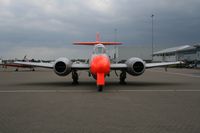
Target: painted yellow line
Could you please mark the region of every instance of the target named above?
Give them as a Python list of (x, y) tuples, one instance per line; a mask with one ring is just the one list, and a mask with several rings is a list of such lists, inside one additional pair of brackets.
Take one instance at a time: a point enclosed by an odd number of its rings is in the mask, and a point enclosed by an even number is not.
[[(97, 92), (95, 89), (93, 90), (1, 90), (0, 93), (82, 93)], [(200, 90), (183, 90), (185, 89), (177, 90), (170, 89), (164, 90), (106, 90), (105, 88), (104, 92), (109, 92), (107, 93), (112, 92), (200, 92)]]

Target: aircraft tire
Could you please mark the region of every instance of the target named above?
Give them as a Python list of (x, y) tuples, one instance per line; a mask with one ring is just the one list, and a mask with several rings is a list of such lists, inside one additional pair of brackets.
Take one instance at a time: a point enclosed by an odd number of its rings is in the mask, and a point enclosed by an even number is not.
[(73, 84), (78, 84), (78, 78), (79, 78), (77, 73), (78, 72), (74, 71), (72, 73)]
[(98, 92), (102, 92), (103, 90), (103, 85), (99, 85), (98, 88)]

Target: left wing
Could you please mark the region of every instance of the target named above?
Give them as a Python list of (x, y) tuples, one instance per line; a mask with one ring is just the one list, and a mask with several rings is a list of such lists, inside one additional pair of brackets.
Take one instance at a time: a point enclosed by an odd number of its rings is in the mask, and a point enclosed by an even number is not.
[[(154, 63), (145, 63), (145, 67), (146, 69), (151, 68), (165, 66), (174, 65), (184, 63), (180, 61), (176, 61), (178, 62), (168, 62)], [(121, 63), (120, 63), (118, 64), (111, 64), (111, 70), (120, 70), (127, 69), (127, 65), (124, 63), (125, 64)]]
[(122, 70), (127, 68), (127, 66), (124, 62), (124, 65), (123, 63), (119, 63), (117, 64), (111, 64), (110, 68), (112, 69), (110, 70)]
[(184, 63), (180, 61), (176, 61), (178, 62), (168, 62), (154, 63), (146, 63), (145, 67), (146, 65), (146, 68), (151, 68), (165, 66), (174, 65)]

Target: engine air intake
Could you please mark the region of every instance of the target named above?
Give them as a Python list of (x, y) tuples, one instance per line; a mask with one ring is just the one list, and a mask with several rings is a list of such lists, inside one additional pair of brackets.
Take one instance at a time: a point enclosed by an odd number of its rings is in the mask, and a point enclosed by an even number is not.
[(133, 57), (134, 58), (131, 58), (126, 61), (127, 67), (127, 68), (126, 72), (130, 74), (130, 75), (137, 76), (138, 76), (144, 73), (145, 69), (145, 64), (143, 60), (142, 59)]
[(69, 59), (62, 57), (64, 58), (60, 58), (55, 61), (54, 68), (53, 68), (55, 73), (60, 76), (64, 76), (68, 75), (71, 71), (71, 67), (72, 63)]
[(141, 62), (135, 62), (133, 65), (133, 70), (138, 73), (142, 72), (144, 69), (144, 64)]
[(60, 73), (64, 72), (66, 69), (66, 64), (64, 62), (60, 61), (61, 62), (57, 62), (55, 65), (55, 70)]

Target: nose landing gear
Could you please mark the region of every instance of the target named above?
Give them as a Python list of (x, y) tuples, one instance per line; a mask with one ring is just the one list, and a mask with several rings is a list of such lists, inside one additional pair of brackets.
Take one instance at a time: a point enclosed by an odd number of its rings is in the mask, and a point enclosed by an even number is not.
[(101, 92), (103, 91), (103, 85), (98, 85), (98, 91)]
[(102, 92), (103, 91), (103, 87), (105, 84), (105, 74), (103, 73), (97, 73), (97, 87), (99, 92)]

